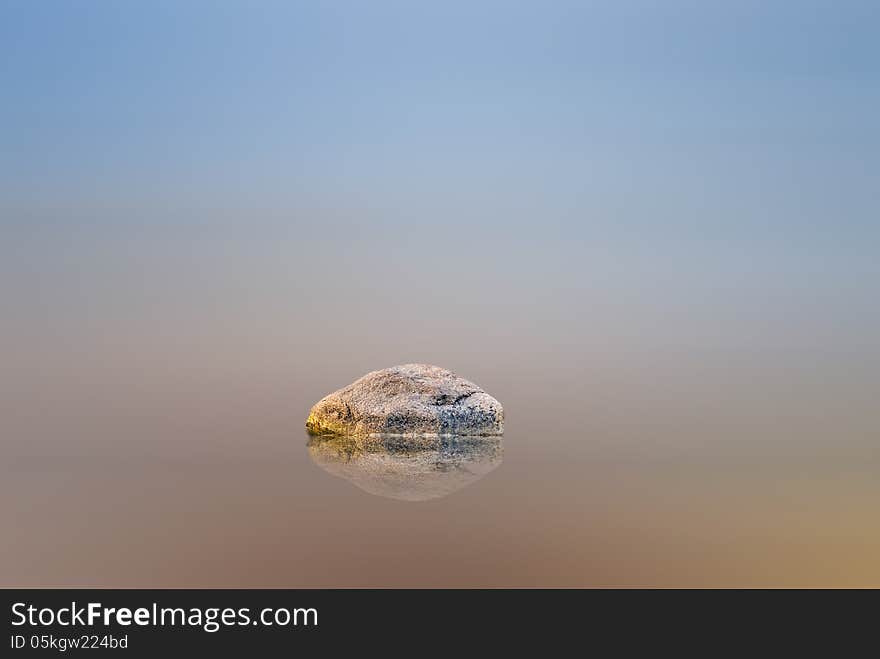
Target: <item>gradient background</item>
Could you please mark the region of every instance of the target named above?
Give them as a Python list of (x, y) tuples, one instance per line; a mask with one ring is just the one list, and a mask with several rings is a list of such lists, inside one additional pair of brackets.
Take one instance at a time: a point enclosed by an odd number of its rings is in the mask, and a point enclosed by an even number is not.
[[(880, 10), (875, 2), (32, 2), (0, 0), (0, 533), (0, 585), (880, 585), (880, 220)], [(442, 501), (416, 505), (371, 498), (314, 468), (305, 451), (301, 426), (311, 403), (367, 371), (411, 360), (442, 364), (479, 383), (506, 405), (505, 463), (479, 483)]]

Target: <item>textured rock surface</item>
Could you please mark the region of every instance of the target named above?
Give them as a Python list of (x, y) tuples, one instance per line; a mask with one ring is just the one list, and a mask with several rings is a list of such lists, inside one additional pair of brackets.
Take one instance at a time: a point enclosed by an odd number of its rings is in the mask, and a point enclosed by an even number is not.
[(423, 501), (444, 497), (477, 481), (496, 468), (502, 461), (502, 439), (490, 437), (378, 438), (343, 436), (317, 436), (311, 438), (308, 445), (309, 453), (314, 462), (332, 475), (345, 479), (364, 491), (374, 495), (406, 501)]
[(503, 410), (501, 404), (472, 382), (459, 377), (449, 370), (425, 364), (407, 364), (369, 373), (353, 383), (323, 398), (311, 410), (305, 427), (313, 434), (363, 435), (501, 435), (503, 431)]

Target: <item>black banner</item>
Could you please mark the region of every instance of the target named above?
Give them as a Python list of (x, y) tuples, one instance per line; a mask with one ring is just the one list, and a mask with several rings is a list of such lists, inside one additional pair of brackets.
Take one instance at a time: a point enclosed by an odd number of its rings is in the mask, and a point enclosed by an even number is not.
[(585, 652), (599, 642), (619, 649), (699, 645), (711, 637), (707, 649), (735, 646), (747, 648), (758, 640), (776, 639), (788, 648), (793, 643), (816, 643), (823, 634), (837, 650), (872, 629), (871, 605), (877, 602), (876, 592), (740, 591), (472, 590), (4, 590), (3, 595), (7, 634), (3, 656), (92, 651), (123, 653), (127, 656), (188, 655), (218, 651), (239, 653), (352, 649), (395, 655), (410, 655), (428, 650), (467, 654), (474, 649), (567, 648), (577, 643)]

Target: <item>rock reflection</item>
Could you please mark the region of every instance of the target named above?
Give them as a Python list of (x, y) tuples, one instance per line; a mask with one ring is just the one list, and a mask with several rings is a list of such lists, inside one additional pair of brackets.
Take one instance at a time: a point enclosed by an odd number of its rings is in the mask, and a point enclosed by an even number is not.
[(502, 461), (502, 442), (497, 437), (450, 437), (434, 438), (314, 436), (309, 439), (308, 448), (312, 460), (323, 469), (335, 476), (343, 478), (370, 494), (405, 501), (421, 501), (442, 498), (477, 481), (496, 468)]

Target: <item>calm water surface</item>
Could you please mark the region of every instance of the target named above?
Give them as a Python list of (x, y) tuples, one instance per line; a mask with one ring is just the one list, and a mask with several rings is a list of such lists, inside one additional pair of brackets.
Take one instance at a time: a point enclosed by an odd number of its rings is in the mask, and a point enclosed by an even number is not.
[[(539, 409), (510, 408), (504, 441), (477, 446), (449, 440), (425, 453), (392, 443), (366, 452), (342, 444), (311, 442), (294, 415), (275, 419), (255, 402), (246, 410), (217, 410), (218, 418), (203, 427), (180, 411), (176, 431), (147, 438), (141, 431), (82, 437), (74, 426), (65, 437), (0, 441), (0, 520), (5, 528), (0, 541), (0, 583), (7, 586), (231, 586), (288, 587), (331, 586), (880, 586), (880, 452), (872, 439), (842, 436), (794, 440), (769, 434), (738, 437), (650, 431), (650, 423), (608, 425), (578, 431), (545, 423)], [(310, 401), (304, 398), (291, 407), (307, 411)]]

